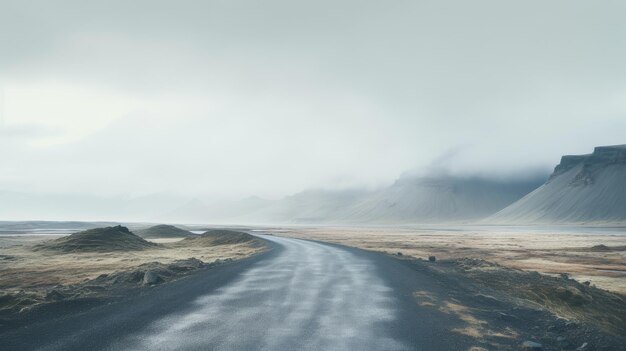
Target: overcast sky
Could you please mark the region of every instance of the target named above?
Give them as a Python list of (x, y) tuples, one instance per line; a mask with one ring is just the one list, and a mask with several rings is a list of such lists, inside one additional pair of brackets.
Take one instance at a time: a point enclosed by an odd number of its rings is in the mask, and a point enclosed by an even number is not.
[(442, 169), (457, 174), (480, 174), (495, 177), (519, 176), (552, 168), (562, 154), (588, 153), (597, 145), (626, 143), (626, 1), (440, 1), (270, 1), (54, 1), (0, 0), (0, 190), (106, 195), (163, 193), (225, 197), (261, 196), (277, 197), (307, 188), (373, 186), (389, 183), (406, 171), (423, 172)]

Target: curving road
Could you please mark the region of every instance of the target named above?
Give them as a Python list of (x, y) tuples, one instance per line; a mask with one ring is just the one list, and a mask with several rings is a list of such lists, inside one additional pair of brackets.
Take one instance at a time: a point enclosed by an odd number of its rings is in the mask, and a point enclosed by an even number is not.
[(157, 320), (140, 332), (116, 343), (112, 349), (139, 350), (205, 350), (209, 347), (215, 350), (288, 350), (297, 344), (304, 350), (395, 350), (408, 348), (385, 332), (385, 325), (394, 320), (396, 303), (390, 289), (374, 272), (375, 268), (372, 262), (341, 249), (321, 244), (292, 239), (274, 237), (268, 239), (280, 244), (286, 249), (278, 257), (262, 262), (243, 274), (235, 281), (194, 301), (193, 308)]
[(143, 293), (112, 304), (79, 310), (63, 317), (42, 318), (26, 328), (0, 335), (5, 350), (19, 349), (66, 350), (414, 350), (456, 350), (470, 347), (469, 340), (450, 333), (450, 328), (459, 322), (452, 317), (417, 305), (411, 294), (417, 289), (437, 290), (437, 284), (394, 259), (378, 254), (315, 242), (271, 236), (263, 236), (274, 244), (275, 249), (261, 257), (200, 272), (191, 277), (150, 289)]

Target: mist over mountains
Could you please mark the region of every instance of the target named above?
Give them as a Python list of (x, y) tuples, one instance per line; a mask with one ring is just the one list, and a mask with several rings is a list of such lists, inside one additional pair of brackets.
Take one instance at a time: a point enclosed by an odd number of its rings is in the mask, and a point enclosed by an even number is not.
[(374, 190), (360, 189), (329, 190), (323, 189), (306, 190), (277, 200), (270, 200), (254, 196), (234, 201), (214, 201), (204, 198), (189, 198), (157, 194), (139, 197), (128, 197), (120, 196), (107, 198), (87, 195), (37, 194), (1, 191), (0, 214), (4, 220), (90, 220), (165, 222), (180, 223), (239, 223), (262, 224), (382, 224), (405, 223), (461, 222), (483, 218), (503, 208), (524, 196), (543, 183), (545, 177), (532, 177), (520, 180), (491, 180), (484, 178), (443, 175), (426, 177), (407, 175), (401, 177), (391, 185)]
[(452, 222), (468, 222), (486, 217), (513, 203), (539, 186), (545, 181), (545, 177), (531, 177), (527, 179), (505, 180), (492, 180), (483, 178), (444, 175), (427, 177), (417, 176), (403, 176), (391, 185), (372, 191), (359, 189), (345, 190), (308, 190), (274, 201), (254, 197), (238, 201), (207, 205), (196, 199), (163, 216), (168, 220), (175, 221), (272, 224), (276, 223), (295, 224), (406, 224)]
[(360, 188), (337, 190), (317, 189), (307, 190), (275, 200), (265, 199), (254, 196), (234, 201), (219, 201), (208, 198), (189, 198), (158, 194), (139, 197), (120, 196), (107, 198), (84, 195), (43, 195), (4, 191), (0, 193), (0, 215), (2, 220), (69, 220), (236, 224), (325, 224), (348, 225), (353, 224), (374, 225), (457, 223), (507, 224), (605, 224), (626, 223), (626, 145), (596, 147), (592, 154), (563, 156), (550, 176), (531, 176), (513, 179), (492, 179), (474, 176), (455, 176), (447, 174), (425, 176), (403, 175), (390, 185), (373, 190)]

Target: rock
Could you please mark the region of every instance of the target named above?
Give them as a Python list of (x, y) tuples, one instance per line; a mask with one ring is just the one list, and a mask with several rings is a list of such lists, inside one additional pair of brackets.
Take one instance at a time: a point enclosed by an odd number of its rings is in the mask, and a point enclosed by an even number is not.
[(429, 256), (428, 259), (430, 262), (436, 262), (436, 257), (434, 256)]
[(26, 313), (30, 312), (33, 308), (32, 306), (28, 306), (21, 308), (19, 311), (20, 315), (22, 313)]
[(155, 272), (151, 271), (146, 271), (144, 274), (143, 281), (143, 285), (153, 285), (158, 283), (161, 279)]
[(191, 259), (179, 260), (178, 260), (169, 265), (168, 264), (168, 269), (175, 271), (187, 271), (201, 268), (205, 265), (202, 261), (195, 258), (189, 258)]
[(397, 252), (396, 255), (399, 256), (403, 256), (402, 252)]
[(127, 271), (111, 274), (107, 279), (108, 284), (114, 285), (121, 284), (126, 284), (128, 283), (133, 284), (142, 283), (145, 275), (145, 271), (141, 270), (136, 270), (132, 271)]
[(532, 341), (524, 341), (521, 345), (522, 349), (525, 350), (538, 351), (542, 351), (543, 349), (543, 345), (539, 343)]
[(583, 284), (587, 286), (590, 286), (591, 282), (589, 281), (584, 281)]
[(502, 302), (493, 296), (480, 293), (478, 293), (473, 296), (477, 301), (478, 301), (482, 303), (493, 304), (498, 304)]
[(56, 301), (63, 300), (65, 297), (66, 296), (57, 290), (50, 290), (46, 295), (46, 300), (51, 300)]

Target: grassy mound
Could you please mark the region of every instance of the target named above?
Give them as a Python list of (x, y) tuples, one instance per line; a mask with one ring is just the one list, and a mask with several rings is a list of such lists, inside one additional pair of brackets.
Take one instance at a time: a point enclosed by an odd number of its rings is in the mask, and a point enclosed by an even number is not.
[(175, 238), (186, 237), (194, 235), (194, 234), (190, 232), (171, 225), (158, 225), (147, 228), (135, 231), (135, 234), (143, 238)]
[(228, 230), (209, 230), (203, 234), (192, 237), (189, 237), (179, 242), (183, 245), (206, 246), (212, 246), (234, 244), (249, 243), (255, 245), (263, 245), (263, 242), (259, 238), (243, 232)]
[(128, 228), (119, 225), (113, 227), (97, 228), (84, 231), (44, 243), (35, 247), (36, 250), (49, 250), (65, 252), (98, 252), (121, 251), (131, 251), (147, 249), (157, 247), (158, 245), (147, 241), (129, 231)]

